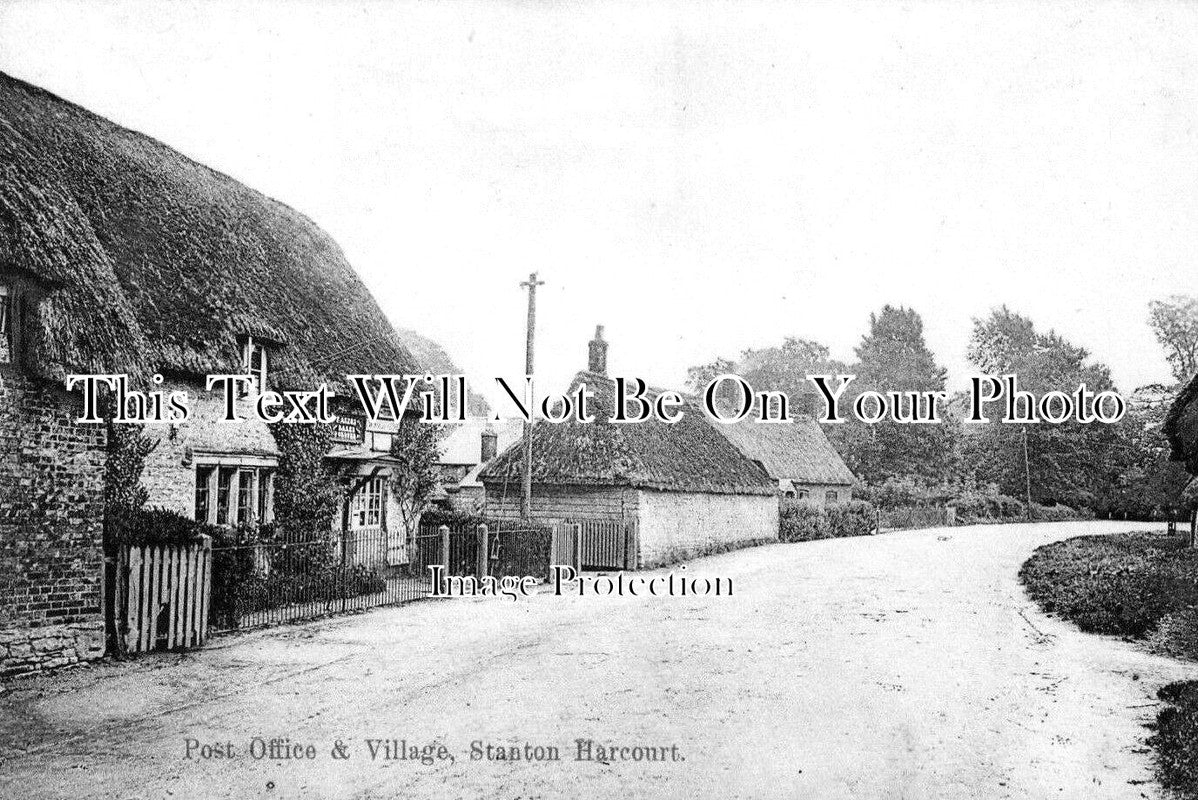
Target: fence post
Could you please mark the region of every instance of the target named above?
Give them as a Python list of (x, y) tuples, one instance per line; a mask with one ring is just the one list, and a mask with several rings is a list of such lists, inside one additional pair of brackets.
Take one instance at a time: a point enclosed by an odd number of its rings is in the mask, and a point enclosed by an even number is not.
[(488, 526), (484, 524), (477, 525), (478, 542), (477, 565), (477, 577), (481, 579), (489, 575), (489, 543)]
[(443, 575), (447, 577), (450, 573), (450, 530), (447, 525), (443, 525), (438, 528), (440, 534), (441, 542), (441, 563), (443, 567)]
[(637, 569), (638, 551), (636, 531), (636, 524), (634, 519), (624, 521), (624, 550), (623, 567), (627, 570), (633, 570)]
[(582, 561), (582, 525), (578, 523), (571, 524), (571, 564), (577, 573), (581, 574), (582, 569), (581, 565)]
[(207, 639), (209, 616), (209, 607), (211, 600), (212, 563), (212, 537), (206, 534), (201, 536), (200, 549), (201, 571), (202, 578), (200, 588), (200, 614), (198, 640), (198, 644), (203, 644)]

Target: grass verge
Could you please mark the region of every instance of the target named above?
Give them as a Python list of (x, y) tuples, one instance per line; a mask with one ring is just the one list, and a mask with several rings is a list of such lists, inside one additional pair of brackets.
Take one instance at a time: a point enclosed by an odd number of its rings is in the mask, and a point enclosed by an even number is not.
[[(1030, 596), (1047, 612), (1065, 617), (1087, 632), (1120, 635), (1145, 642), (1156, 652), (1182, 658), (1198, 659), (1198, 550), (1186, 547), (1182, 538), (1147, 534), (1124, 534), (1109, 536), (1083, 536), (1043, 546), (1021, 567), (1020, 577)], [(1162, 784), (1184, 798), (1198, 799), (1198, 680), (1173, 683), (1159, 690), (1158, 697), (1170, 705), (1159, 712), (1149, 744), (1155, 749), (1158, 777)]]

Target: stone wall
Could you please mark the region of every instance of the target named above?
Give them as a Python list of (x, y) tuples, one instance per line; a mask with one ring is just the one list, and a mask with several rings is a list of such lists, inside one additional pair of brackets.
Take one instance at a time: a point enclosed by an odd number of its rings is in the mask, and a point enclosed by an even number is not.
[(155, 388), (164, 393), (179, 390), (187, 392), (192, 412), (188, 421), (181, 424), (150, 424), (145, 426), (146, 435), (156, 441), (155, 449), (147, 456), (141, 480), (149, 495), (146, 506), (167, 508), (189, 517), (195, 514), (195, 462), (209, 456), (231, 456), (234, 463), (242, 455), (272, 459), (278, 457), (278, 448), (266, 423), (251, 417), (235, 423), (220, 423), (224, 410), (220, 392), (206, 392), (199, 383), (174, 382)]
[(15, 369), (0, 369), (0, 677), (96, 658), (104, 653), (104, 628), (102, 612), (103, 555), (102, 550), (103, 492), (106, 435), (104, 426), (74, 423), (82, 411), (80, 398), (53, 386), (33, 382)]
[(641, 566), (646, 568), (671, 563), (757, 541), (779, 538), (779, 504), (776, 496), (687, 493), (641, 490), (639, 494), (638, 530)]

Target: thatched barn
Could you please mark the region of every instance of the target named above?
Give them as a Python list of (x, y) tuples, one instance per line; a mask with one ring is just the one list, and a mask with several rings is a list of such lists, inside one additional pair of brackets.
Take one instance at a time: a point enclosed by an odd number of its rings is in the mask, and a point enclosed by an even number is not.
[[(762, 467), (743, 455), (706, 417), (700, 407), (689, 401), (681, 420), (671, 425), (654, 419), (632, 424), (610, 424), (614, 406), (614, 382), (606, 373), (606, 344), (598, 333), (590, 348), (589, 368), (573, 377), (570, 394), (583, 384), (595, 394), (591, 407), (595, 422), (570, 421), (557, 424), (540, 421), (533, 425), (532, 516), (539, 520), (620, 522), (635, 529), (637, 565), (650, 567), (748, 542), (778, 538), (778, 501), (774, 482)], [(513, 517), (520, 513), (523, 449), (518, 441), (483, 469), (480, 477), (485, 487), (487, 515)], [(649, 389), (650, 403), (661, 391)]]
[(798, 414), (788, 423), (760, 423), (750, 417), (737, 423), (716, 425), (718, 429), (748, 458), (760, 464), (775, 482), (780, 495), (818, 506), (833, 505), (850, 500), (855, 477), (814, 419), (810, 415)]
[[(310, 389), (325, 381), (337, 387), (347, 373), (403, 373), (420, 368), (333, 240), (303, 215), (144, 135), (127, 129), (27, 83), (0, 73), (0, 674), (93, 657), (104, 647), (101, 598), (103, 490), (107, 434), (102, 425), (78, 424), (80, 396), (63, 391), (64, 376), (77, 373), (128, 373), (139, 390), (185, 388), (193, 398), (207, 397), (200, 382), (205, 374), (250, 372), (260, 386)], [(215, 425), (215, 400), (195, 402), (192, 422), (148, 428), (159, 440), (142, 475), (150, 503), (228, 526), (269, 517), (277, 447), (265, 424)], [(346, 499), (345, 524), (379, 528), (385, 521), (388, 433), (350, 422), (339, 430), (338, 460), (347, 475), (374, 476), (358, 482), (372, 497)], [(148, 382), (154, 373), (166, 378), (160, 387)]]

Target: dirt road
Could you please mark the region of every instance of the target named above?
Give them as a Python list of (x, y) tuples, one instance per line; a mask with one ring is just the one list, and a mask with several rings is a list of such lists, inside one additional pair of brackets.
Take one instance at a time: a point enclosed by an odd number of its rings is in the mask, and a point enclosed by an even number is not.
[[(1035, 546), (1067, 535), (1133, 529), (1131, 524), (1073, 523), (914, 531), (868, 538), (763, 547), (692, 562), (687, 574), (733, 578), (732, 598), (537, 598), (438, 601), (221, 639), (204, 651), (13, 682), (0, 700), (0, 797), (145, 797), (602, 798), (611, 797), (960, 798), (1156, 798), (1142, 724), (1155, 714), (1154, 690), (1169, 680), (1196, 676), (1196, 668), (1147, 655), (1128, 643), (1085, 634), (1037, 612), (1017, 586), (1016, 570)], [(407, 741), (406, 748), (443, 743), (451, 759), (397, 760), (372, 759), (367, 739)], [(287, 738), (315, 758), (255, 759), (253, 739)], [(470, 760), (473, 741), (481, 755), (516, 746), (520, 756), (559, 753), (561, 761)], [(616, 749), (609, 761), (577, 760), (579, 738)], [(186, 757), (189, 738), (208, 746), (207, 759)], [(665, 757), (659, 761), (618, 760), (639, 753)], [(333, 758), (339, 740), (349, 758)]]

